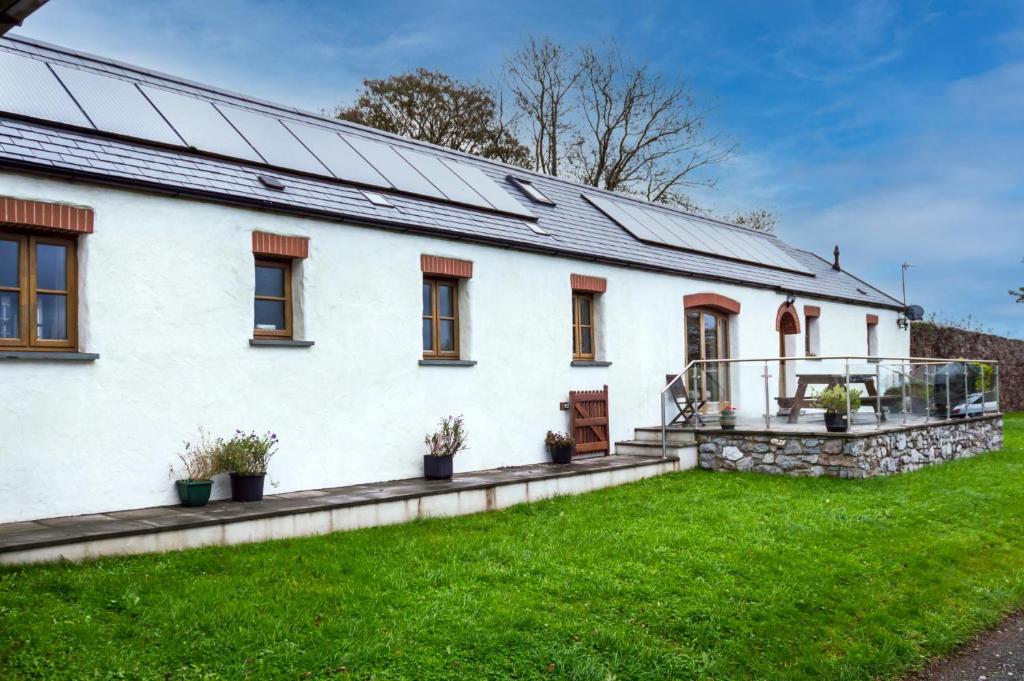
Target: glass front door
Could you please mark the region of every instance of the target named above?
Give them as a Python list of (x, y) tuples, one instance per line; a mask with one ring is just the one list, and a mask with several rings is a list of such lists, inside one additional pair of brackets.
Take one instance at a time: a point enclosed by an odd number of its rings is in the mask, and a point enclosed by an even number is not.
[[(729, 358), (728, 347), (728, 320), (726, 316), (709, 310), (697, 309), (687, 309), (686, 314), (686, 339), (687, 361), (725, 359)], [(691, 371), (688, 378), (691, 394), (695, 397), (699, 395), (710, 402), (728, 401), (729, 371), (728, 365), (721, 363), (702, 364), (696, 371)]]

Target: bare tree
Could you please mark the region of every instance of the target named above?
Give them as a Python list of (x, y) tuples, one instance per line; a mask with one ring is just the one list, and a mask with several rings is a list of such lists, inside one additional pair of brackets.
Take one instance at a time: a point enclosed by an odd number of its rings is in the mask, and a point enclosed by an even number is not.
[(650, 201), (687, 206), (691, 203), (683, 192), (686, 187), (713, 186), (714, 181), (696, 171), (723, 162), (734, 152), (734, 146), (721, 146), (718, 136), (706, 133), (706, 112), (698, 106), (686, 84), (670, 84), (659, 74), (651, 72), (647, 65), (635, 65), (624, 59), (618, 46), (613, 44), (601, 50), (585, 46), (580, 52), (580, 75), (576, 87), (581, 120), (580, 133), (571, 151), (570, 160), (578, 179), (591, 186), (643, 195)]
[(771, 212), (765, 209), (756, 209), (746, 213), (737, 213), (727, 220), (732, 223), (752, 229), (768, 233), (773, 233), (777, 222), (776, 216)]
[(506, 62), (506, 78), (515, 102), (530, 130), (529, 145), (532, 153), (534, 169), (552, 175), (559, 175), (560, 163), (566, 152), (563, 134), (571, 135), (572, 125), (569, 120), (573, 107), (572, 93), (580, 75), (579, 64), (574, 55), (561, 46), (546, 38), (540, 39), (530, 36), (528, 43)]

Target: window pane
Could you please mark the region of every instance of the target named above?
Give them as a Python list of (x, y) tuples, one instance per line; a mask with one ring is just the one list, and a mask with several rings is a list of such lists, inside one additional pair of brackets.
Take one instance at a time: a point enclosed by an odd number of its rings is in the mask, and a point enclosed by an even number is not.
[(583, 328), (581, 331), (581, 339), (582, 349), (581, 354), (588, 355), (593, 353), (591, 330), (590, 328)]
[(686, 328), (687, 358), (689, 362), (700, 358), (700, 337), (699, 322), (700, 314), (697, 312), (688, 312), (686, 316)]
[(260, 330), (285, 330), (285, 303), (281, 301), (255, 300), (255, 329)]
[(718, 359), (718, 336), (719, 332), (718, 325), (718, 319), (714, 315), (705, 313), (703, 317), (704, 321), (705, 351), (705, 355), (704, 359)]
[(256, 295), (263, 296), (284, 297), (285, 286), (284, 277), (285, 270), (277, 267), (269, 267), (256, 265), (256, 285), (255, 289)]
[(454, 286), (447, 284), (438, 284), (438, 296), (439, 316), (446, 317), (454, 317)]
[(38, 289), (61, 290), (67, 290), (67, 278), (66, 267), (67, 247), (50, 244), (37, 244), (36, 255), (37, 259), (36, 266), (37, 272), (36, 277)]
[(574, 322), (572, 329), (572, 350), (574, 355), (579, 354), (578, 345), (577, 327)]
[(434, 350), (433, 344), (432, 319), (422, 319), (423, 351), (427, 352)]
[(439, 322), (439, 335), (440, 351), (454, 351), (454, 321), (448, 320), (443, 320)]
[(66, 295), (40, 294), (37, 298), (37, 330), (36, 335), (38, 339), (59, 340), (67, 340), (67, 299)]
[(19, 253), (18, 255), (19, 242), (0, 240), (0, 286), (17, 288), (19, 287), (18, 266)]
[(575, 327), (578, 323), (577, 307), (578, 305), (578, 297), (573, 295), (572, 316), (573, 326)]
[(0, 292), (0, 338), (10, 339), (19, 337), (19, 294), (14, 292)]
[(433, 309), (432, 292), (433, 288), (431, 284), (425, 282), (422, 287), (423, 307), (423, 316), (431, 316)]
[(591, 304), (592, 302), (590, 298), (585, 296), (580, 296), (580, 324), (585, 325), (591, 325)]

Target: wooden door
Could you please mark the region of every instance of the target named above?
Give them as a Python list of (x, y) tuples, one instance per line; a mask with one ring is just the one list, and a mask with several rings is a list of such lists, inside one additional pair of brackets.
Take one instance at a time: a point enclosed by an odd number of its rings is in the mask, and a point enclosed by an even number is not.
[(602, 390), (570, 391), (570, 429), (577, 442), (576, 455), (599, 453), (610, 454), (610, 439), (608, 397), (608, 388), (606, 384)]

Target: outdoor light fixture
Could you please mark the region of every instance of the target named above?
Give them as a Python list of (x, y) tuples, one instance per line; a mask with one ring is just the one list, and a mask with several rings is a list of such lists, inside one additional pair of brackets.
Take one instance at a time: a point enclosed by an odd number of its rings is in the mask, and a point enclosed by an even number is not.
[(794, 294), (790, 293), (788, 293), (785, 302), (786, 306), (790, 306), (794, 305), (796, 298)]

